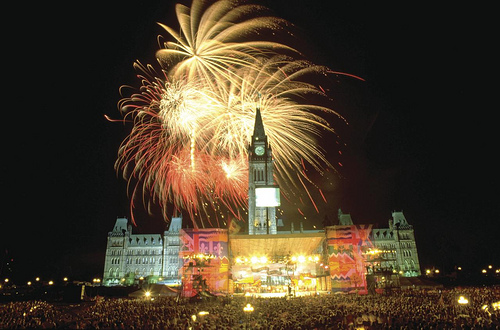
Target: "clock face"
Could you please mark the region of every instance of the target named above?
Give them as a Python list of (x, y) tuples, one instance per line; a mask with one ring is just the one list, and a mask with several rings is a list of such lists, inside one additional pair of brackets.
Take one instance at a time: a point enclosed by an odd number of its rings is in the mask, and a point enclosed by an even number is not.
[(265, 151), (264, 147), (260, 146), (257, 146), (255, 149), (255, 151), (256, 155), (261, 156), (263, 155)]

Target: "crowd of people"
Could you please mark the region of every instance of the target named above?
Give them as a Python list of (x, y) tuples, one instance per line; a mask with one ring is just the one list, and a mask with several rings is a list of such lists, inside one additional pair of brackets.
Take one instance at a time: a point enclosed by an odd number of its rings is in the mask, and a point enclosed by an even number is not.
[[(260, 329), (456, 329), (500, 329), (500, 310), (495, 310), (491, 304), (500, 300), (500, 288), (492, 287), (443, 290), (431, 292), (427, 291), (402, 291), (384, 295), (323, 295), (267, 299), (263, 298), (237, 297), (230, 299), (219, 298), (195, 303), (180, 299), (163, 297), (135, 299), (115, 298), (100, 299), (94, 302), (71, 305), (56, 305), (41, 301), (13, 302), (0, 305), (0, 328), (51, 328), (74, 329)], [(250, 303), (254, 310), (243, 308)], [(457, 303), (460, 296), (464, 297), (461, 304)]]

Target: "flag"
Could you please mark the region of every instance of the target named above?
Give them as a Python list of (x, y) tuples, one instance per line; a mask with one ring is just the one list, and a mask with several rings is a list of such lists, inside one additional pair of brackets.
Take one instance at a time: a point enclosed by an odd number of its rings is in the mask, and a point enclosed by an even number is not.
[(239, 232), (241, 228), (241, 227), (234, 218), (230, 218), (229, 220), (228, 229), (229, 234), (235, 234)]

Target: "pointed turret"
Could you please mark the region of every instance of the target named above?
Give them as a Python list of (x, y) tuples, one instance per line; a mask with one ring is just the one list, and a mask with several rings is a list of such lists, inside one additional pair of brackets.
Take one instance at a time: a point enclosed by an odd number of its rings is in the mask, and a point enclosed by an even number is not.
[[(258, 234), (277, 234), (276, 217), (276, 205), (262, 205), (257, 206), (257, 188), (270, 188), (275, 187), (273, 173), (273, 160), (271, 148), (268, 143), (268, 139), (265, 133), (260, 106), (260, 95), (256, 108), (254, 129), (248, 151), (249, 171), (248, 218), (249, 231), (247, 232), (251, 235)], [(261, 195), (264, 190), (260, 190)]]
[(254, 140), (262, 140), (266, 137), (262, 119), (260, 108), (260, 106), (257, 106), (256, 113), (253, 135)]

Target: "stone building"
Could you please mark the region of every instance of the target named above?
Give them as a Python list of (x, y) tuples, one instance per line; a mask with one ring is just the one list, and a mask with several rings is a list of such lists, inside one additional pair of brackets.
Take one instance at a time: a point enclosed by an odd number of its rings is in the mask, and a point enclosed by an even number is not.
[(140, 278), (153, 278), (157, 281), (160, 281), (173, 283), (178, 281), (178, 271), (180, 263), (179, 256), (179, 231), (182, 226), (182, 218), (173, 218), (170, 225), (169, 229), (164, 232), (163, 236), (159, 234), (132, 234), (132, 227), (128, 222), (128, 218), (117, 218), (113, 230), (108, 235), (103, 278), (103, 284), (107, 286), (118, 285), (129, 285)]
[[(266, 135), (260, 111), (257, 107), (254, 130), (249, 148), (248, 233), (229, 232), (225, 229), (182, 230), (182, 218), (173, 218), (168, 229), (162, 234), (133, 234), (127, 218), (118, 218), (113, 229), (108, 235), (103, 281), (104, 285), (129, 285), (146, 278), (150, 282), (170, 284), (188, 284), (186, 278), (199, 278), (210, 275), (207, 283), (214, 283), (210, 289), (219, 288), (233, 292), (230, 283), (242, 290), (268, 290), (272, 285), (276, 291), (284, 290), (278, 286), (294, 285), (317, 289), (348, 292), (362, 288), (388, 288), (388, 284), (381, 283), (389, 277), (397, 285), (399, 276), (412, 277), (421, 274), (413, 227), (407, 221), (403, 212), (393, 212), (387, 228), (377, 228), (371, 224), (354, 224), (350, 215), (339, 210), (337, 224), (313, 231), (304, 231), (301, 223), (299, 232), (294, 231), (293, 222), (289, 232), (278, 231), (281, 219), (277, 219), (275, 206), (279, 206), (279, 188), (274, 182), (272, 150)], [(212, 271), (216, 265), (218, 270), (209, 272), (200, 265), (210, 261)]]
[(420, 265), (413, 226), (408, 223), (402, 211), (397, 212), (393, 210), (392, 217), (388, 223), (388, 228), (373, 229), (373, 241), (376, 247), (381, 251), (388, 251), (386, 252), (381, 252), (381, 256), (380, 269), (391, 269), (406, 277), (412, 277), (421, 275)]

